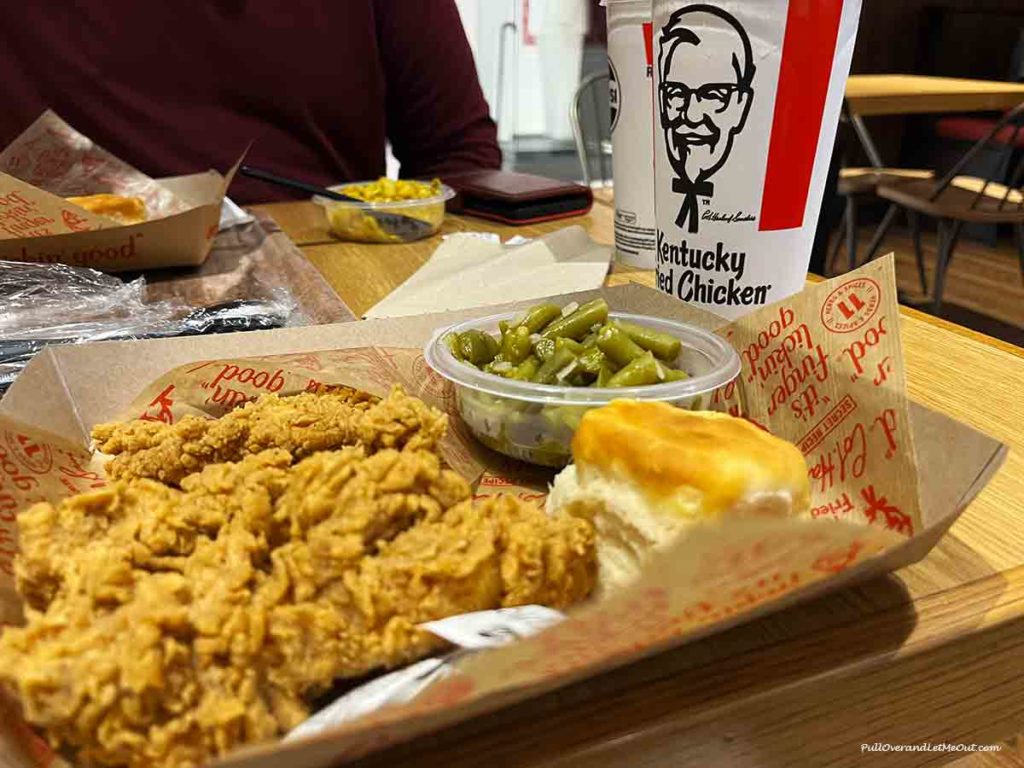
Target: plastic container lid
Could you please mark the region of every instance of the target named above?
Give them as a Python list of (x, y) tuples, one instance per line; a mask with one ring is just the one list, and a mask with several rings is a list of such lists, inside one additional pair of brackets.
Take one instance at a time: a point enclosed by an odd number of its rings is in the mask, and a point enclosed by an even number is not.
[[(436, 204), (444, 203), (457, 195), (455, 190), (442, 183), (439, 194), (428, 197), (405, 200), (387, 201), (342, 201), (329, 199), (318, 195), (312, 198), (313, 202), (325, 207), (334, 206), (343, 206), (366, 210), (385, 209), (392, 211), (397, 209), (414, 208)], [(327, 188), (330, 190), (345, 194), (347, 188), (373, 182), (352, 182), (345, 184), (335, 185)]]
[(447, 333), (459, 333), (472, 329), (496, 333), (499, 321), (515, 318), (521, 313), (503, 313), (467, 321), (436, 331), (424, 349), (425, 362), (442, 376), (457, 385), (490, 395), (534, 403), (557, 405), (593, 405), (624, 398), (651, 401), (678, 401), (711, 392), (735, 379), (741, 368), (738, 354), (725, 340), (715, 334), (690, 325), (654, 317), (613, 311), (609, 317), (630, 321), (674, 335), (682, 341), (683, 354), (699, 354), (709, 370), (680, 381), (624, 388), (567, 387), (514, 380), (483, 372), (457, 360), (442, 340)]

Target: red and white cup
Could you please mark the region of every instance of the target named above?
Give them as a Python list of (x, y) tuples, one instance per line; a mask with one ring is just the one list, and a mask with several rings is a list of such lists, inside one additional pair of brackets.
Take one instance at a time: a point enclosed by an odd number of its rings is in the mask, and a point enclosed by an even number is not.
[(627, 264), (650, 269), (655, 268), (655, 247), (656, 239), (653, 184), (653, 135), (652, 86), (653, 68), (651, 0), (605, 0), (607, 15), (611, 116), (612, 165), (615, 202), (614, 230), (617, 260)]
[(711, 0), (704, 2), (653, 0), (654, 142), (657, 283), (661, 291), (731, 319), (800, 291), (804, 285), (859, 21), (861, 0)]

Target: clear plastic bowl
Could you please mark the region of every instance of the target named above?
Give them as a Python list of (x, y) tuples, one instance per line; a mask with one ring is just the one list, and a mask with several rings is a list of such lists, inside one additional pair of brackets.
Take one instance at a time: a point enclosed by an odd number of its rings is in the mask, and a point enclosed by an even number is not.
[[(313, 196), (313, 202), (324, 208), (331, 233), (340, 239), (363, 242), (386, 243), (400, 242), (399, 238), (384, 232), (373, 218), (366, 215), (367, 211), (389, 212), (418, 219), (430, 223), (430, 229), (424, 232), (424, 237), (434, 234), (439, 230), (444, 219), (446, 202), (455, 196), (455, 191), (442, 183), (439, 194), (426, 198), (388, 202), (378, 201), (368, 202), (356, 201), (350, 202), (333, 200), (320, 196)], [(345, 195), (348, 188), (371, 182), (353, 182), (328, 188)]]
[(654, 317), (612, 311), (610, 317), (637, 323), (674, 335), (682, 341), (682, 350), (673, 365), (691, 375), (680, 381), (624, 388), (563, 387), (508, 379), (481, 371), (457, 360), (443, 341), (445, 334), (476, 329), (497, 335), (499, 321), (510, 321), (521, 313), (504, 313), (467, 321), (436, 331), (424, 349), (425, 360), (431, 368), (454, 385), (459, 413), (473, 434), (485, 445), (508, 456), (534, 464), (559, 467), (571, 462), (571, 440), (584, 412), (620, 398), (667, 402), (680, 407), (698, 409), (708, 407), (713, 393), (736, 378), (740, 371), (740, 360), (734, 349), (721, 337), (694, 326)]

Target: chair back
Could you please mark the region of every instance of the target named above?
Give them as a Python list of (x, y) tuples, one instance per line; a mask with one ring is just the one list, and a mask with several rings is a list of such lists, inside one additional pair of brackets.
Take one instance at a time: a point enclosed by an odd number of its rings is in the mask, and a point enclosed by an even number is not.
[[(986, 150), (991, 150), (1001, 156), (997, 172), (981, 180), (970, 206), (972, 210), (977, 208), (982, 201), (998, 200), (996, 211), (1024, 211), (1024, 153), (1018, 143), (1024, 134), (1024, 102), (1005, 114), (985, 136), (968, 149), (947, 174), (938, 183), (930, 198), (933, 202), (962, 175), (965, 168), (977, 155)], [(1000, 178), (991, 178), (998, 173)]]
[(607, 71), (592, 73), (583, 78), (575, 94), (570, 110), (570, 116), (578, 155), (582, 170), (584, 183), (591, 185), (598, 183), (606, 186), (612, 180), (611, 157), (611, 113), (609, 95), (609, 76)]

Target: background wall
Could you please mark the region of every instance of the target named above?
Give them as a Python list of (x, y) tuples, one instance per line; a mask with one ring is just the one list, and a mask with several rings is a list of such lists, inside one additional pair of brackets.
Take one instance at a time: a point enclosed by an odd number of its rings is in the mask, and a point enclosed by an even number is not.
[[(1003, 80), (1009, 79), (1010, 57), (1024, 23), (1024, 0), (863, 0), (863, 8), (852, 68), (854, 73), (910, 73)], [(882, 155), (888, 162), (909, 164), (923, 159), (909, 148), (905, 154), (902, 147), (920, 142), (903, 142), (907, 132), (926, 142), (930, 118), (895, 118), (871, 118), (871, 130)]]
[(584, 39), (589, 32), (592, 10), (598, 6), (596, 0), (456, 0), (475, 56), (482, 87), (495, 117), (499, 119), (500, 139), (507, 144), (515, 137), (545, 137), (557, 142), (567, 142), (572, 138), (567, 118), (570, 100), (580, 77)]

